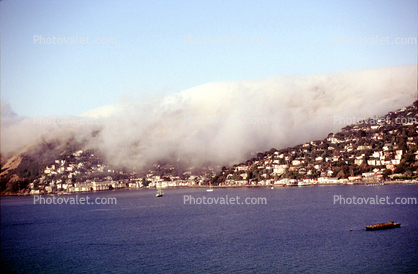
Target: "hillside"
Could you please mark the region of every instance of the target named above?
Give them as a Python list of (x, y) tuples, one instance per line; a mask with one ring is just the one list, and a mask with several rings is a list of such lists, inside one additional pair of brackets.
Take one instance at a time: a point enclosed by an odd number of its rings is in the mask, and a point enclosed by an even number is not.
[[(230, 167), (213, 167), (208, 164), (197, 167), (189, 167), (178, 161), (160, 161), (141, 170), (129, 169), (123, 166), (114, 166), (100, 151), (91, 149), (73, 139), (45, 141), (26, 147), (7, 161), (1, 168), (0, 183), (1, 195), (47, 193), (61, 191), (89, 191), (102, 184), (100, 189), (153, 186), (160, 181), (167, 186), (191, 186), (211, 183), (215, 185), (268, 185), (289, 180), (315, 182), (336, 182), (393, 179), (417, 179), (418, 160), (418, 100), (413, 105), (388, 113), (381, 117), (374, 117), (364, 120), (356, 120), (354, 124), (344, 125), (353, 122), (353, 118), (336, 117), (343, 127), (338, 133), (329, 133), (326, 138), (278, 150), (273, 148), (268, 151), (258, 153), (256, 157)], [(215, 169), (222, 170), (216, 174)]]
[(1, 168), (0, 183), (0, 190), (2, 195), (39, 194), (59, 192), (66, 192), (89, 191), (96, 188), (102, 190), (117, 188), (149, 186), (155, 186), (156, 181), (172, 181), (171, 186), (184, 185), (193, 185), (207, 181), (215, 175), (213, 168), (209, 166), (195, 167), (186, 167), (182, 162), (157, 162), (146, 169), (136, 170), (130, 170), (122, 166), (115, 166), (99, 151), (88, 148), (82, 144), (71, 139), (65, 142), (60, 140), (46, 141), (31, 145), (10, 158)]
[(65, 142), (56, 139), (49, 141), (41, 140), (40, 142), (28, 145), (7, 160), (1, 168), (0, 179), (0, 193), (3, 195), (8, 195), (22, 192), (23, 193), (29, 184), (39, 179), (42, 175), (46, 166), (52, 163), (64, 153), (67, 151), (73, 150), (81, 145), (70, 140)]
[[(283, 179), (291, 179), (300, 180), (304, 179), (319, 180), (323, 178), (361, 180), (368, 178), (379, 179), (386, 179), (390, 177), (401, 179), (412, 179), (417, 178), (418, 160), (418, 114), (417, 110), (418, 100), (410, 106), (391, 112), (381, 117), (374, 117), (364, 120), (356, 120), (354, 124), (347, 125), (340, 131), (336, 133), (329, 133), (325, 139), (309, 142), (292, 147), (278, 150), (274, 148), (263, 153), (258, 153), (256, 157), (229, 168), (223, 167), (221, 172), (211, 181), (215, 184), (227, 184), (234, 185), (257, 184), (261, 181), (267, 184)], [(338, 117), (337, 121), (341, 123), (353, 122), (353, 118)]]

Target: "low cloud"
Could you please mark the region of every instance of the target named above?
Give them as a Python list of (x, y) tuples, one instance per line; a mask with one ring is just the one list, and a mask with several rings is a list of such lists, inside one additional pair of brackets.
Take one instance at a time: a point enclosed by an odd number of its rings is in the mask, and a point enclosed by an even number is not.
[[(144, 101), (125, 100), (114, 105), (94, 110), (77, 117), (43, 117), (56, 123), (36, 123), (40, 118), (20, 117), (9, 108), (4, 114), (2, 100), (2, 153), (11, 151), (42, 138), (67, 138), (71, 136), (84, 143), (86, 147), (100, 150), (110, 163), (130, 167), (140, 168), (159, 161), (181, 161), (187, 164), (196, 166), (201, 164), (228, 165), (244, 161), (254, 152), (268, 150), (273, 147), (279, 149), (305, 142), (325, 138), (329, 132), (335, 132), (346, 125), (334, 124), (335, 115), (343, 117), (370, 117), (383, 115), (390, 111), (412, 104), (416, 97), (416, 66), (402, 66), (295, 77), (278, 77), (256, 80), (216, 82), (199, 86), (161, 98), (148, 99)], [(65, 122), (65, 118), (74, 123)], [(84, 119), (83, 123), (76, 122)]]

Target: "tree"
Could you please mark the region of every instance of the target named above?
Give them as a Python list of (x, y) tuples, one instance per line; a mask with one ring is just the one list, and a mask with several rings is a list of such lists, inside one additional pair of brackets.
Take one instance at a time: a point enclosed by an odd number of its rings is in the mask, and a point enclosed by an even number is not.
[(336, 176), (338, 179), (343, 178), (345, 178), (345, 174), (343, 170), (340, 170), (337, 174), (337, 176)]
[(144, 178), (142, 180), (142, 185), (146, 187), (147, 186), (151, 183), (151, 182), (147, 180)]
[(388, 179), (388, 176), (392, 174), (392, 170), (388, 169), (386, 169), (382, 172), (384, 173), (382, 174), (384, 179), (386, 179), (384, 180)]

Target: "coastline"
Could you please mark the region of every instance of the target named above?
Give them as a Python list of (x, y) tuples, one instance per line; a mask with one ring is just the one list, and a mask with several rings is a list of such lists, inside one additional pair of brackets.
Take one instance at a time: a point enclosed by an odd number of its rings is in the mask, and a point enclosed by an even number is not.
[[(270, 187), (279, 188), (309, 187), (322, 186), (342, 186), (346, 185), (359, 186), (365, 186), (372, 187), (397, 184), (407, 185), (418, 184), (418, 181), (412, 181), (414, 180), (406, 181), (398, 181), (384, 181), (383, 184), (378, 183), (374, 184), (370, 184), (367, 182), (340, 183), (321, 183), (302, 185), (271, 184), (269, 185), (232, 185), (212, 186), (213, 189), (232, 188), (272, 188)], [(132, 188), (127, 187), (125, 188), (119, 188), (102, 190), (86, 191), (62, 192), (39, 193), (35, 194), (28, 193), (20, 194), (19, 193), (1, 194), (0, 196), (21, 196), (44, 195), (66, 195), (82, 193), (115, 191), (126, 190), (124, 191), (143, 189), (157, 189), (154, 187), (142, 187)], [(163, 189), (184, 188), (195, 188), (208, 189), (211, 187), (208, 185), (196, 185), (192, 186), (168, 186)]]

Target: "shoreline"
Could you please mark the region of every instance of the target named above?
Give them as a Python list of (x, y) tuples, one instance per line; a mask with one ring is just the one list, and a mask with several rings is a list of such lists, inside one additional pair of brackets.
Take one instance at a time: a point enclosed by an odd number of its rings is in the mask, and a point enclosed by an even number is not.
[[(409, 181), (411, 182), (403, 181), (383, 181), (384, 184), (364, 182), (343, 183), (322, 183), (302, 185), (293, 185), (291, 186), (283, 184), (261, 185), (230, 185), (216, 186), (212, 186), (213, 189), (232, 188), (272, 188), (285, 188), (304, 187), (327, 186), (345, 186), (345, 185), (374, 187), (379, 186), (399, 184), (408, 185), (418, 184), (418, 181)], [(157, 189), (154, 187), (141, 187), (137, 188), (117, 188), (110, 190), (83, 191), (71, 192), (58, 192), (44, 193), (32, 194), (28, 193), (22, 194), (17, 193), (9, 194), (1, 194), (0, 196), (22, 196), (45, 195), (66, 195), (82, 193), (113, 191), (127, 190), (127, 191), (131, 190), (150, 189), (148, 190)], [(166, 187), (163, 189), (184, 188), (197, 188), (208, 189), (211, 187), (208, 185), (201, 186), (198, 185), (194, 186), (174, 186)]]

